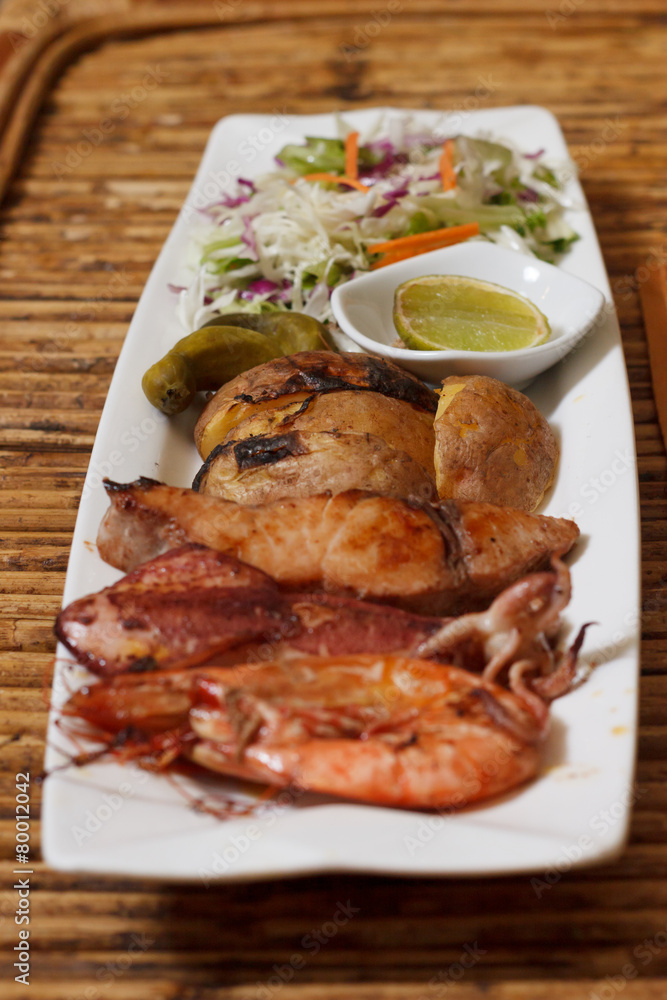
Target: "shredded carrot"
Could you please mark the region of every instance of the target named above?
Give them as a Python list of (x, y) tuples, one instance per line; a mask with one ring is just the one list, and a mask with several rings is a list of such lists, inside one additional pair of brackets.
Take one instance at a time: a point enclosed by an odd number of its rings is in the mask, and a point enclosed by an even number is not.
[[(366, 194), (370, 189), (359, 182), (357, 179), (345, 176), (340, 176), (324, 172), (322, 173), (314, 173), (303, 175), (301, 179), (309, 181), (320, 181), (328, 183), (336, 183), (352, 187)], [(298, 178), (291, 182), (295, 183)]]
[(456, 176), (453, 163), (454, 144), (452, 139), (448, 139), (444, 144), (442, 153), (439, 160), (439, 169), (442, 181), (442, 186), (444, 191), (453, 190), (456, 186)]
[[(400, 261), (406, 260), (424, 253), (428, 252), (433, 249), (438, 249), (441, 247), (429, 247), (393, 254), (385, 254), (381, 260), (370, 265), (370, 270), (375, 270)], [(453, 245), (451, 244), (443, 244), (446, 245)]]
[[(415, 247), (415, 246), (398, 249), (390, 253), (385, 253), (381, 259), (371, 265), (370, 269), (374, 270), (405, 259), (458, 243), (464, 241), (477, 234), (480, 231), (476, 223), (468, 226), (452, 227), (448, 231), (453, 234), (458, 230), (458, 235), (453, 235), (448, 239), (442, 239), (436, 243)], [(477, 227), (474, 232), (461, 233), (460, 231), (464, 229), (470, 229), (471, 226)]]
[(351, 179), (358, 180), (358, 144), (359, 132), (353, 131), (347, 135), (344, 146), (345, 152), (345, 176)]
[(450, 242), (441, 244), (434, 247), (425, 247), (417, 250), (407, 251), (391, 255), (390, 254), (384, 255), (382, 259), (376, 262), (370, 266), (371, 271), (379, 268), (426, 253), (436, 249), (441, 249), (445, 247), (452, 246), (461, 241), (460, 240)]
[(368, 251), (372, 253), (393, 253), (414, 248), (427, 247), (444, 242), (455, 242), (479, 234), (479, 225), (476, 221), (457, 226), (443, 228), (397, 238), (368, 246)]

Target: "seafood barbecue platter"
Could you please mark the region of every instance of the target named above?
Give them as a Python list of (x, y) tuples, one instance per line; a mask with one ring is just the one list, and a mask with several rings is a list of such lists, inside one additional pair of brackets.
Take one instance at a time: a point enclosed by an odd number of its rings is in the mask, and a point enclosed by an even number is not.
[[(113, 377), (83, 490), (60, 617), (44, 780), (43, 849), (48, 864), (62, 870), (199, 882), (246, 880), (341, 871), (427, 876), (539, 873), (612, 860), (624, 847), (632, 804), (638, 687), (639, 571), (638, 508), (632, 419), (620, 335), (594, 225), (557, 121), (544, 109), (527, 106), (462, 113), (367, 109), (338, 116), (233, 115), (215, 126), (190, 193), (145, 286)], [(572, 282), (576, 313), (576, 282), (598, 291), (599, 307), (578, 319), (580, 336), (535, 378), (493, 378), (490, 362), (547, 350), (559, 334), (558, 302), (528, 300), (502, 280), (519, 256), (548, 294), (550, 267)], [(396, 276), (394, 351), (363, 352), (336, 324), (338, 289)], [(491, 273), (456, 268), (457, 246), (492, 261)], [(428, 351), (443, 367), (423, 381), (409, 360)], [(454, 284), (458, 298), (454, 321), (437, 311)], [(484, 316), (472, 345), (465, 311)], [(454, 343), (457, 366), (447, 370), (447, 350)]]

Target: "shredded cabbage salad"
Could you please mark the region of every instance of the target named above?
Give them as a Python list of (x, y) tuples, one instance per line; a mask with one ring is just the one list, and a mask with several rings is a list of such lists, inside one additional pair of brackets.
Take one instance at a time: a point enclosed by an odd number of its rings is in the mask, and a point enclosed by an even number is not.
[[(563, 216), (571, 204), (563, 189), (561, 169), (546, 163), (543, 149), (525, 153), (489, 137), (452, 136), (456, 187), (444, 191), (439, 166), (445, 137), (425, 132), (408, 117), (377, 125), (371, 133), (359, 137), (358, 180), (369, 190), (365, 192), (339, 184), (305, 179), (304, 175), (321, 172), (343, 176), (345, 169), (344, 138), (307, 137), (303, 143), (286, 145), (278, 154), (275, 169), (253, 180), (239, 178), (236, 189), (202, 211), (203, 221), (193, 238), (190, 254), (194, 275), (187, 286), (169, 286), (179, 294), (178, 316), (185, 329), (196, 330), (213, 317), (232, 311), (297, 310), (325, 322), (332, 320), (329, 300), (334, 286), (368, 270), (378, 256), (373, 254), (373, 245), (394, 238), (477, 221), (482, 239), (552, 261), (578, 238)], [(341, 137), (351, 131), (339, 122)]]

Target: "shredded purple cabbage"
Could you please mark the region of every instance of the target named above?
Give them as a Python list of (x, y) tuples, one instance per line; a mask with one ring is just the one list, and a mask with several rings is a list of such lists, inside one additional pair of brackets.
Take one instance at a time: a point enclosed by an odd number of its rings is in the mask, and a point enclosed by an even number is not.
[(385, 202), (384, 204), (373, 210), (372, 215), (375, 218), (382, 218), (393, 208), (396, 203), (394, 200), (389, 202)]
[(255, 238), (251, 223), (254, 216), (243, 216), (243, 232), (241, 235), (240, 239), (254, 256), (255, 261), (259, 260), (259, 255)]
[(375, 153), (384, 153), (395, 154), (395, 146), (388, 138), (375, 140), (365, 143), (365, 147)]
[(249, 284), (246, 291), (250, 292), (251, 291), (258, 295), (262, 294), (278, 292), (281, 287), (269, 279), (263, 278), (254, 281)]
[(223, 207), (233, 209), (249, 202), (252, 196), (256, 191), (255, 185), (251, 180), (243, 178), (237, 178), (237, 184), (248, 189), (246, 193), (241, 192), (234, 196), (227, 194), (223, 194), (220, 199), (212, 203), (200, 210), (203, 214), (210, 215), (210, 210), (217, 207)]
[[(399, 166), (409, 163), (409, 154), (404, 151), (398, 151), (393, 143), (386, 139), (368, 142), (364, 146), (376, 155), (381, 154), (382, 158), (378, 163), (370, 167), (361, 167), (359, 176), (362, 183), (372, 182), (378, 180), (383, 179)], [(439, 147), (440, 143), (434, 142), (432, 136), (423, 135), (405, 137), (405, 146), (412, 148), (422, 147), (429, 150)]]
[(289, 302), (291, 298), (290, 289), (290, 284), (285, 279), (280, 286), (269, 279), (262, 278), (251, 281), (244, 290), (238, 293), (240, 298), (246, 301), (251, 301), (260, 296), (264, 296), (269, 295), (267, 301), (272, 303)]
[(217, 206), (218, 205), (228, 208), (235, 208), (250, 201), (250, 194), (241, 194), (236, 197), (232, 197), (228, 195), (224, 195), (219, 201), (213, 204)]
[(397, 165), (408, 163), (408, 155), (404, 152), (398, 152), (392, 142), (388, 138), (367, 143), (363, 146), (375, 155), (380, 155), (381, 159), (375, 164), (371, 166), (364, 166), (360, 164), (360, 179), (362, 183), (371, 182), (385, 178)]
[(384, 203), (372, 211), (372, 216), (376, 218), (380, 218), (387, 214), (399, 201), (409, 193), (409, 189), (408, 184), (404, 181), (400, 186), (389, 191), (383, 195)]
[(360, 167), (359, 178), (362, 183), (374, 182), (383, 179), (387, 176), (398, 166), (408, 163), (408, 157), (404, 154), (387, 154), (382, 160), (370, 167)]

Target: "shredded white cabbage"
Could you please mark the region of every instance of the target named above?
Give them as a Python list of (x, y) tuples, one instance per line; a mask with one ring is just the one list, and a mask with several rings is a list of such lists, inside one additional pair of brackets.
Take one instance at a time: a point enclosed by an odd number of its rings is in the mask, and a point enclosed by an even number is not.
[[(483, 239), (551, 260), (577, 237), (564, 218), (565, 209), (572, 207), (559, 179), (572, 165), (547, 166), (542, 151), (522, 153), (510, 144), (487, 136), (455, 136), (457, 187), (444, 192), (438, 168), (444, 137), (425, 134), (411, 118), (395, 118), (360, 137), (360, 181), (370, 189), (365, 193), (349, 187), (308, 180), (298, 174), (326, 170), (327, 157), (340, 155), (340, 141), (311, 139), (314, 158), (304, 170), (303, 147), (284, 147), (282, 164), (253, 182), (241, 181), (237, 190), (205, 210), (206, 221), (192, 234), (190, 281), (179, 293), (178, 316), (186, 331), (197, 329), (212, 317), (239, 309), (252, 312), (290, 308), (331, 322), (330, 293), (337, 284), (367, 270), (373, 260), (373, 244), (402, 235), (477, 221)], [(341, 137), (350, 131), (340, 119), (338, 126)]]

